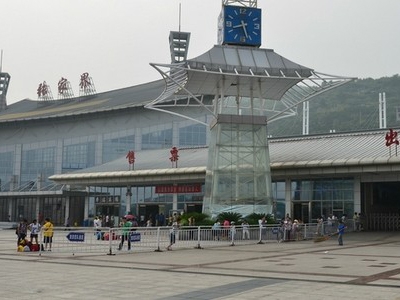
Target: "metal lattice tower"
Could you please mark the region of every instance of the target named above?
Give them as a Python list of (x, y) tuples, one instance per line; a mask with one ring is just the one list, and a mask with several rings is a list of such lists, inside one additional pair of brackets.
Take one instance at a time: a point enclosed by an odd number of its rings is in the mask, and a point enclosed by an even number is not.
[(6, 98), (9, 84), (11, 78), (9, 74), (4, 72), (1, 72), (1, 69), (0, 72), (0, 111), (5, 110), (7, 106)]
[(222, 0), (222, 4), (225, 5), (245, 6), (246, 7), (257, 7), (257, 0)]

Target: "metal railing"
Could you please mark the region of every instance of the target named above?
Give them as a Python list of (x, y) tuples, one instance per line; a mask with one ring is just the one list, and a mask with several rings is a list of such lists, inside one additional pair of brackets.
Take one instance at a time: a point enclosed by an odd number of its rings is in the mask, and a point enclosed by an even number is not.
[[(324, 222), (323, 224), (300, 224), (296, 227), (288, 228), (278, 225), (252, 226), (247, 227), (238, 226), (214, 229), (210, 226), (181, 227), (171, 232), (171, 227), (160, 227), (102, 228), (98, 231), (87, 227), (54, 227), (51, 248), (51, 252), (70, 254), (85, 253), (102, 253), (111, 255), (128, 252), (142, 252), (165, 251), (171, 243), (171, 234), (175, 235), (175, 243), (171, 244), (172, 249), (206, 248), (213, 247), (257, 244), (307, 240), (312, 239), (319, 235), (324, 235), (336, 232), (337, 224)], [(49, 253), (50, 246), (44, 243), (44, 233), (40, 232), (39, 239), (41, 246), (37, 254)], [(346, 231), (354, 231), (354, 220), (349, 220), (346, 224)]]

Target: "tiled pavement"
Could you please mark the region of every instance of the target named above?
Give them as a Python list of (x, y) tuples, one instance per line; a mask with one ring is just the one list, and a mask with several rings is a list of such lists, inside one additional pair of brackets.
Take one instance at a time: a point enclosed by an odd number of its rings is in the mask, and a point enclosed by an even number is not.
[(317, 299), (400, 299), (400, 232), (386, 233), (349, 233), (345, 235), (345, 245), (340, 247), (334, 239), (319, 243), (308, 241), (281, 243), (273, 242), (242, 246), (228, 246), (200, 249), (178, 249), (173, 251), (151, 252), (120, 252), (115, 255), (99, 254), (59, 254), (55, 252), (35, 253), (16, 253), (16, 238), (13, 230), (0, 230), (0, 299), (173, 299), (177, 300), (190, 299)]

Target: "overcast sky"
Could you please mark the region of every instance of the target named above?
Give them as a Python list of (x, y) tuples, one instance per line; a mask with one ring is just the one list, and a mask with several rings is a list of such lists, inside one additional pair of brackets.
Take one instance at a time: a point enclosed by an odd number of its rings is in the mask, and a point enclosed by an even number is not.
[[(21, 0), (0, 0), (0, 47), (3, 51), (2, 71), (10, 73), (11, 79), (7, 99), (8, 104), (27, 98), (37, 100), (36, 89), (44, 80), (49, 84), (55, 99), (57, 98), (57, 83), (63, 76), (70, 81), (75, 95), (79, 95), (79, 81), (81, 73), (88, 72), (93, 79), (98, 93), (156, 80), (161, 78), (157, 71), (150, 66), (149, 62), (170, 63), (168, 38), (169, 32), (179, 30), (179, 4), (181, 4), (181, 30), (191, 32), (189, 58), (193, 58), (210, 49), (217, 41), (217, 21), (221, 6), (221, 0)], [(291, 60), (320, 72), (335, 75), (378, 78), (400, 74), (400, 0), (258, 0), (258, 7), (263, 8), (262, 48), (268, 48)]]

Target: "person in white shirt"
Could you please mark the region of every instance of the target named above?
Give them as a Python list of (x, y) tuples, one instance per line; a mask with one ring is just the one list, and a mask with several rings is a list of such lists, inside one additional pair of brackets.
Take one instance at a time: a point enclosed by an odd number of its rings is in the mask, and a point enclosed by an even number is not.
[(30, 236), (30, 242), (32, 243), (34, 239), (35, 241), (38, 246), (38, 235), (40, 231), (40, 224), (36, 222), (38, 221), (35, 218), (30, 225), (28, 227), (31, 233)]
[(245, 220), (244, 219), (241, 225), (242, 225), (242, 238), (243, 240), (248, 239), (250, 239), (249, 227), (250, 227), (249, 223)]
[(101, 220), (97, 215), (94, 220), (94, 228), (96, 232), (95, 234), (97, 235), (97, 240), (100, 240), (101, 238), (101, 230), (102, 224)]

